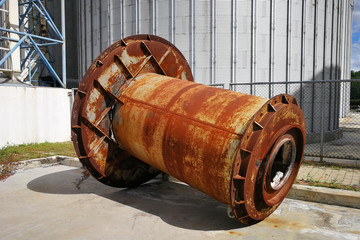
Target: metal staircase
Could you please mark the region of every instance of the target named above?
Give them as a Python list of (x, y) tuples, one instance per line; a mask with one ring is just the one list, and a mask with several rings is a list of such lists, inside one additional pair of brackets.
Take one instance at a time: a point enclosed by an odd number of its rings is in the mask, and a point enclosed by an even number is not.
[[(40, 76), (49, 76), (56, 84), (66, 88), (66, 72), (65, 49), (65, 41), (63, 35), (65, 29), (63, 25), (61, 34), (46, 7), (47, 0), (0, 0), (0, 16), (1, 20), (0, 25), (0, 77), (16, 80), (33, 84), (39, 81)], [(61, 80), (53, 65), (55, 59), (52, 55), (51, 52), (56, 45), (62, 47), (62, 57), (57, 59), (62, 60), (62, 66), (63, 76)], [(61, 11), (64, 12), (64, 0), (61, 0)]]

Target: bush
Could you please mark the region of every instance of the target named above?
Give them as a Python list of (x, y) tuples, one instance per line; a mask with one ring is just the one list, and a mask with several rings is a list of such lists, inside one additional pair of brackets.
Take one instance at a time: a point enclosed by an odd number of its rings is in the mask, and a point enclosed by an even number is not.
[[(360, 82), (352, 82), (351, 85), (351, 89), (350, 98), (353, 99), (360, 99)], [(351, 71), (351, 79), (360, 79), (360, 71)]]
[(350, 99), (350, 108), (353, 109), (357, 109), (358, 107), (359, 105), (360, 107), (360, 99)]
[(354, 100), (359, 100), (360, 98), (360, 82), (352, 82), (351, 85), (351, 89), (350, 98)]

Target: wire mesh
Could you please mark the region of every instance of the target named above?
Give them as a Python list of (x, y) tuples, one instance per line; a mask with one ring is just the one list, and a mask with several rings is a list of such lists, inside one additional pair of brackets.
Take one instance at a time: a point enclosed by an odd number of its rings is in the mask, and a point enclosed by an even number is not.
[(307, 133), (306, 137), (305, 156), (310, 156), (324, 158), (330, 158), (351, 159), (360, 160), (360, 106), (356, 105), (351, 105), (351, 83), (357, 82), (360, 83), (359, 79), (351, 80), (338, 80), (291, 82), (261, 83), (252, 83), (230, 84), (230, 89), (236, 91), (262, 97), (271, 98), (279, 94), (286, 93), (294, 96), (297, 100), (304, 113), (305, 117)]

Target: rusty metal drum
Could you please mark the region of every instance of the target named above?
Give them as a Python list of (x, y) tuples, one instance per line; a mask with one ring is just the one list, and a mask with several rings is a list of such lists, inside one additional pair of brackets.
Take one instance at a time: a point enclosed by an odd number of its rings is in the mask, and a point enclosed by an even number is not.
[(193, 82), (191, 71), (184, 57), (176, 47), (162, 38), (151, 35), (137, 35), (120, 40), (111, 46), (96, 59), (87, 72), (79, 87), (74, 104), (72, 118), (72, 135), (75, 148), (80, 160), (93, 176), (101, 182), (116, 187), (135, 187), (155, 177), (160, 171), (165, 172), (231, 207), (233, 216), (243, 223), (250, 223), (262, 220), (271, 214), (283, 200), (294, 182), (302, 160), (305, 137), (305, 121), (302, 111), (293, 97), (285, 94), (268, 99), (203, 85)]

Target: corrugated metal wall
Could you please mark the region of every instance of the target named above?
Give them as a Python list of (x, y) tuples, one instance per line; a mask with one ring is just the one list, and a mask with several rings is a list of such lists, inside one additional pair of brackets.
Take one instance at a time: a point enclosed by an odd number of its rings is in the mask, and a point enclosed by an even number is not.
[[(79, 48), (81, 52), (81, 76), (95, 57), (109, 45), (123, 37), (140, 33), (146, 33), (155, 34), (165, 38), (172, 42), (182, 51), (189, 62), (196, 64), (195, 72), (201, 76), (197, 81), (207, 84), (216, 83), (259, 81), (294, 81), (316, 79), (336, 79), (349, 77), (351, 40), (352, 0), (219, 0), (205, 1), (183, 0), (155, 0), (151, 1), (137, 0), (130, 1), (118, 0), (79, 0), (78, 5)], [(232, 74), (231, 68), (235, 70)]]
[[(79, 76), (83, 76), (90, 63), (109, 45), (125, 36), (148, 33), (158, 35), (174, 43), (186, 57), (192, 69), (196, 82), (207, 84), (224, 83), (227, 88), (229, 83), (255, 82), (303, 81), (329, 79), (350, 79), (351, 28), (353, 0), (196, 0), (134, 0), (130, 1), (120, 0), (76, 0), (77, 7), (79, 70)], [(320, 128), (319, 122), (320, 114), (315, 107), (321, 100), (321, 88), (314, 85), (285, 85), (267, 86), (252, 88), (250, 93), (267, 97), (277, 93), (290, 92), (300, 100), (307, 117), (308, 132), (318, 132)], [(327, 107), (326, 119), (330, 119), (325, 127), (329, 131), (337, 129), (339, 112), (339, 105), (349, 104), (346, 100), (341, 99), (341, 92), (348, 90), (349, 84), (340, 86), (331, 86), (326, 89)]]

